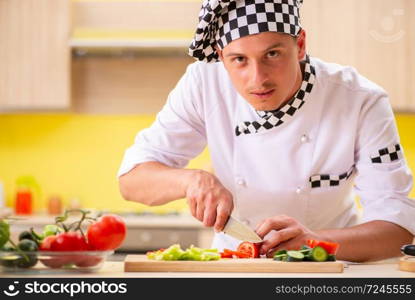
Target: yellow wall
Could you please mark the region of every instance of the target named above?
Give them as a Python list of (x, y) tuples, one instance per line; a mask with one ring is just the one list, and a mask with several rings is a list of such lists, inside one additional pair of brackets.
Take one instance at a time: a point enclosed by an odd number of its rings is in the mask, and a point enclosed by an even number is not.
[[(7, 205), (13, 206), (16, 177), (23, 175), (33, 175), (40, 184), (43, 196), (36, 199), (35, 206), (37, 210), (45, 209), (47, 196), (53, 194), (60, 194), (66, 202), (72, 197), (80, 198), (84, 207), (122, 212), (150, 210), (162, 213), (172, 210), (187, 210), (184, 200), (176, 201), (162, 207), (148, 208), (142, 205), (122, 200), (118, 190), (116, 174), (125, 149), (132, 143), (137, 131), (148, 126), (152, 123), (154, 116), (107, 116), (63, 114), (50, 115), (46, 114), (29, 114), (25, 115), (0, 115), (0, 179), (5, 185)], [(411, 168), (415, 171), (415, 140), (412, 133), (415, 128), (415, 115), (398, 115), (397, 120), (403, 146)], [(189, 167), (200, 168), (206, 168), (209, 157), (206, 150), (201, 156), (192, 161)], [(410, 196), (415, 197), (415, 189)]]
[[(119, 166), (125, 149), (131, 145), (138, 130), (147, 127), (152, 123), (154, 116), (104, 116), (62, 114), (64, 115), (0, 115), (0, 179), (5, 185), (7, 204), (11, 207), (14, 202), (15, 181), (18, 176), (25, 175), (33, 175), (40, 184), (42, 191), (42, 196), (35, 200), (35, 210), (45, 209), (47, 195), (60, 194), (67, 203), (72, 196), (80, 199), (84, 207), (118, 211), (141, 211), (148, 208), (143, 205), (122, 200), (118, 190), (116, 175)], [(179, 200), (160, 208), (151, 208), (152, 211), (161, 212), (186, 209), (185, 200)], [(206, 151), (202, 156), (191, 163), (190, 167), (205, 168), (204, 162), (209, 159)]]

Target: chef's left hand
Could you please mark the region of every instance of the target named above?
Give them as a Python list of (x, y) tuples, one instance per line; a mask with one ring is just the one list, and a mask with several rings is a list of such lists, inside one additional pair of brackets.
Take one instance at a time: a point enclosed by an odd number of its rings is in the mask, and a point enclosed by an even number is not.
[(257, 234), (262, 238), (268, 235), (261, 246), (260, 253), (265, 254), (269, 257), (272, 257), (274, 252), (281, 249), (292, 250), (298, 250), (302, 245), (306, 245), (306, 241), (309, 239), (319, 239), (317, 234), (307, 228), (295, 219), (284, 215), (279, 215), (263, 220), (256, 228)]

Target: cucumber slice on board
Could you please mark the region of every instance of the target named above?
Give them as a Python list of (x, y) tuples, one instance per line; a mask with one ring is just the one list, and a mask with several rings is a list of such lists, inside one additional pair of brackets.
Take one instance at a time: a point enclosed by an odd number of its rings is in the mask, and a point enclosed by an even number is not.
[(323, 248), (319, 246), (315, 246), (317, 247), (314, 247), (311, 253), (311, 257), (314, 261), (321, 262), (327, 261), (328, 257), (328, 255), (327, 251)]
[(302, 261), (304, 258), (304, 254), (298, 251), (290, 250), (292, 251), (287, 251), (287, 261)]

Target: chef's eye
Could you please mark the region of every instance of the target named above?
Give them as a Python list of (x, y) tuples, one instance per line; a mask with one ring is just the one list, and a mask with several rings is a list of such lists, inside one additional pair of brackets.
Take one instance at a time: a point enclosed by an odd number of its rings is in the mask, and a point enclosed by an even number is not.
[(275, 50), (272, 50), (268, 52), (267, 55), (267, 56), (272, 58), (275, 57), (279, 56), (279, 52)]
[(241, 63), (245, 62), (245, 58), (241, 56), (237, 56), (233, 58), (233, 62), (241, 64), (239, 63)]

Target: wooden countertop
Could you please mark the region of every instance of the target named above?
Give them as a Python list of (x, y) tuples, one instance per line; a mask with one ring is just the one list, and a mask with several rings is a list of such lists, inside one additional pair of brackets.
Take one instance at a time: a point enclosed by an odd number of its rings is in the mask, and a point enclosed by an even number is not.
[(5, 274), (1, 274), (1, 277), (31, 277), (35, 278), (48, 277), (57, 277), (68, 278), (72, 277), (79, 278), (86, 278), (90, 277), (97, 278), (183, 278), (189, 278), (196, 277), (200, 278), (219, 277), (224, 278), (228, 277), (237, 278), (242, 278), (246, 277), (253, 278), (286, 278), (291, 277), (314, 278), (324, 277), (327, 278), (380, 278), (384, 277), (389, 278), (415, 278), (415, 272), (406, 272), (398, 270), (398, 259), (394, 259), (372, 263), (361, 263), (363, 264), (348, 263), (343, 273), (195, 273), (173, 272), (162, 272), (158, 273), (152, 272), (123, 272), (123, 262), (119, 261), (107, 261), (99, 271), (92, 273), (82, 273), (78, 272), (64, 273), (57, 271), (52, 271), (48, 273), (40, 274), (11, 273)]

